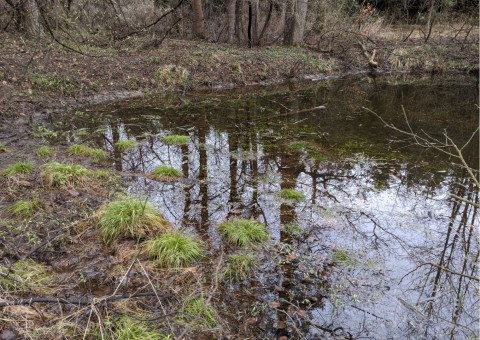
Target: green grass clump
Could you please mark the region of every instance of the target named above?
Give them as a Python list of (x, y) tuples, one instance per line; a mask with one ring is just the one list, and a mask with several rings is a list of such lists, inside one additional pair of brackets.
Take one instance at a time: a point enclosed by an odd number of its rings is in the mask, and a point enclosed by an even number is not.
[(154, 232), (169, 230), (169, 223), (154, 209), (150, 203), (131, 197), (126, 196), (120, 198), (105, 205), (100, 211), (100, 230), (103, 239), (106, 244), (110, 244), (115, 240), (122, 237), (129, 238), (138, 239)]
[(337, 249), (333, 251), (332, 256), (333, 261), (339, 264), (347, 266), (353, 266), (357, 264), (357, 260), (349, 253), (346, 250), (342, 249)]
[(42, 146), (36, 150), (36, 154), (38, 157), (45, 158), (51, 157), (53, 155), (53, 151), (51, 147), (44, 145), (46, 146)]
[(34, 167), (34, 164), (30, 162), (18, 162), (10, 165), (2, 171), (2, 174), (6, 176), (7, 177), (13, 177), (19, 174), (27, 174), (33, 171)]
[(226, 222), (220, 225), (219, 229), (221, 233), (225, 236), (230, 243), (243, 247), (248, 246), (268, 240), (269, 235), (264, 225), (254, 220), (240, 219), (230, 221)]
[(180, 171), (171, 167), (165, 166), (159, 166), (154, 169), (151, 173), (151, 175), (154, 179), (159, 180), (163, 180), (181, 177), (181, 175), (182, 175)]
[(172, 339), (170, 335), (166, 335), (158, 331), (150, 329), (146, 323), (138, 321), (128, 317), (121, 317), (113, 322), (112, 329), (112, 339), (123, 340), (167, 340)]
[(78, 144), (77, 144), (70, 146), (67, 150), (67, 154), (75, 156), (89, 158), (94, 162), (99, 162), (105, 159), (107, 155), (107, 152), (101, 149), (92, 148), (84, 145)]
[(305, 198), (304, 194), (298, 191), (291, 189), (282, 189), (280, 193), (280, 196), (284, 199), (297, 202), (303, 201)]
[(30, 259), (24, 259), (16, 262), (10, 268), (7, 266), (0, 266), (0, 287), (5, 291), (9, 293), (34, 292), (43, 294), (48, 293), (53, 282), (53, 278), (48, 271), (47, 267)]
[(192, 321), (197, 320), (197, 323), (202, 326), (213, 327), (217, 326), (217, 321), (216, 312), (214, 308), (208, 304), (206, 299), (203, 297), (199, 297), (195, 298), (192, 298), (186, 301), (181, 311), (187, 321), (191, 322)]
[(44, 184), (50, 187), (55, 187), (72, 186), (86, 183), (91, 174), (90, 170), (80, 165), (67, 164), (54, 162), (46, 163), (42, 168), (41, 175), (42, 180)]
[(178, 232), (169, 232), (163, 235), (155, 237), (147, 242), (147, 249), (148, 255), (159, 267), (176, 268), (191, 264), (200, 257), (203, 251), (202, 244), (191, 237), (182, 234)]
[(187, 144), (191, 141), (190, 140), (189, 136), (179, 135), (169, 135), (162, 138), (162, 142), (167, 145), (182, 145)]
[(133, 148), (137, 145), (137, 142), (133, 140), (120, 140), (115, 143), (115, 147), (122, 152), (126, 151)]
[(39, 204), (38, 200), (34, 199), (35, 200), (21, 200), (16, 202), (10, 206), (7, 210), (10, 214), (16, 217), (27, 218), (28, 218), (34, 215), (39, 208)]
[(228, 256), (229, 264), (223, 274), (225, 278), (236, 280), (240, 280), (244, 279), (248, 277), (251, 271), (257, 264), (257, 262), (253, 255), (248, 253), (238, 253), (240, 254), (235, 254)]
[(302, 227), (296, 224), (286, 224), (288, 225), (284, 225), (283, 228), (284, 232), (291, 235), (297, 235), (301, 233), (302, 233), (303, 229)]

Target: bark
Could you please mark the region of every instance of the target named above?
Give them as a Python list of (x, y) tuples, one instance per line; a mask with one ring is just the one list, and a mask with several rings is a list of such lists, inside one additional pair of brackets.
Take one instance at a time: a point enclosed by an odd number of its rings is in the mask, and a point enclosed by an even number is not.
[(203, 11), (202, 2), (201, 0), (193, 0), (194, 20), (194, 35), (199, 38), (203, 39), (205, 38), (204, 19)]
[(306, 17), (308, 5), (308, 0), (297, 0), (297, 4), (295, 13), (295, 17), (293, 37), (293, 45), (299, 45), (303, 43), (304, 31), (305, 31)]
[(326, 5), (325, 0), (317, 0), (316, 16), (314, 25), (313, 30), (314, 28), (315, 33), (320, 33), (324, 32), (326, 25), (326, 13), (327, 9)]
[(234, 38), (236, 34), (236, 5), (237, 1), (235, 0), (228, 0), (227, 5), (228, 28), (228, 42), (231, 43), (234, 41)]
[(295, 8), (296, 0), (287, 0), (285, 3), (285, 15), (284, 36), (284, 45), (293, 45), (294, 21), (295, 23)]

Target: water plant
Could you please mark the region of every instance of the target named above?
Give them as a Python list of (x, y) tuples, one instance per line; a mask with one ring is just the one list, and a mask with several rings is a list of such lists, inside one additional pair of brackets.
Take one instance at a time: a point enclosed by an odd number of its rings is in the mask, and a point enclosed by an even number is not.
[(202, 244), (191, 237), (178, 232), (172, 231), (156, 237), (147, 241), (147, 251), (150, 258), (155, 261), (155, 264), (161, 267), (176, 268), (191, 264), (200, 257), (203, 251), (203, 247)]
[(225, 278), (230, 279), (236, 280), (240, 280), (244, 279), (249, 276), (252, 269), (257, 265), (257, 261), (253, 255), (249, 253), (240, 253), (236, 254), (228, 255), (229, 264), (223, 274)]
[(248, 246), (268, 240), (269, 235), (264, 225), (254, 220), (244, 219), (236, 219), (222, 223), (219, 227), (219, 231), (225, 236), (228, 241), (232, 244), (238, 245), (242, 247)]
[(162, 138), (162, 142), (167, 145), (181, 145), (188, 144), (190, 140), (189, 136), (181, 135), (167, 135)]
[(204, 325), (208, 327), (215, 327), (218, 323), (215, 309), (210, 305), (209, 305), (207, 300), (202, 296), (200, 297), (190, 298), (185, 302), (181, 312), (184, 316), (186, 320), (190, 322), (198, 319), (198, 324)]
[(127, 340), (149, 340), (153, 339), (160, 340), (168, 340), (172, 339), (170, 335), (167, 335), (156, 330), (149, 328), (147, 324), (143, 322), (139, 321), (133, 319), (128, 317), (122, 316), (117, 319), (113, 322), (111, 326), (112, 330), (112, 339)]
[(115, 146), (119, 151), (123, 152), (133, 148), (137, 145), (137, 142), (134, 140), (120, 140), (115, 143)]
[(164, 232), (169, 229), (169, 225), (162, 215), (156, 211), (150, 203), (133, 197), (123, 196), (114, 201), (107, 203), (99, 212), (99, 221), (100, 231), (103, 239), (106, 244), (110, 244), (117, 239), (122, 237), (138, 239), (155, 232)]
[(53, 281), (53, 279), (46, 266), (29, 259), (25, 259), (15, 262), (11, 267), (5, 266), (0, 266), (0, 287), (5, 291), (12, 293), (30, 292), (45, 293), (49, 291)]
[(45, 158), (51, 157), (53, 154), (53, 149), (48, 146), (45, 145), (40, 147), (36, 150), (36, 154), (38, 157)]
[(94, 162), (99, 162), (105, 159), (107, 155), (106, 151), (105, 151), (101, 149), (92, 148), (84, 145), (78, 144), (77, 144), (70, 146), (67, 150), (67, 154), (75, 156), (89, 158)]
[(27, 218), (28, 218), (34, 215), (37, 210), (38, 212), (39, 206), (39, 201), (36, 199), (32, 200), (20, 200), (11, 205), (7, 210), (10, 214), (16, 217)]
[(167, 180), (169, 179), (181, 177), (181, 175), (182, 175), (180, 171), (171, 167), (166, 166), (162, 165), (163, 166), (156, 167), (151, 173), (152, 178), (153, 178), (157, 180)]
[(46, 186), (53, 187), (73, 186), (76, 185), (86, 183), (91, 174), (90, 170), (80, 165), (68, 164), (55, 162), (51, 162), (46, 164), (42, 168), (41, 173), (41, 177), (43, 182)]
[(13, 177), (19, 174), (27, 174), (33, 171), (34, 167), (34, 164), (30, 162), (18, 162), (8, 166), (7, 168), (3, 169), (1, 173), (5, 176), (8, 177)]
[(284, 199), (291, 201), (298, 202), (303, 201), (305, 198), (304, 194), (296, 190), (290, 189), (282, 189), (280, 192), (280, 196)]

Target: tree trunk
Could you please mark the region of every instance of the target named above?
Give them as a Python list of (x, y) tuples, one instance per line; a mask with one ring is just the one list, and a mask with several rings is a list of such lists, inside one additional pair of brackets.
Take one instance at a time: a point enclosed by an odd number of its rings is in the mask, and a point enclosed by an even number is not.
[(313, 29), (314, 29), (315, 33), (320, 33), (324, 32), (326, 25), (326, 10), (327, 10), (325, 0), (317, 0), (316, 5), (317, 5), (316, 10), (316, 14), (315, 21)]
[(202, 2), (201, 0), (193, 0), (194, 20), (194, 35), (199, 38), (203, 39), (205, 38), (204, 19), (203, 11)]
[(252, 42), (253, 46), (257, 46), (258, 45), (259, 27), (259, 19), (260, 13), (259, 4), (259, 0), (253, 0), (252, 3)]
[(284, 45), (293, 45), (294, 21), (295, 23), (295, 8), (296, 0), (289, 0), (285, 1), (285, 15), (284, 36)]
[(236, 5), (237, 1), (235, 0), (228, 0), (227, 5), (228, 28), (228, 43), (232, 43), (234, 40), (236, 28)]
[(301, 45), (303, 42), (306, 20), (306, 16), (308, 5), (308, 0), (297, 0), (297, 4), (295, 10), (295, 18), (293, 36), (293, 45)]

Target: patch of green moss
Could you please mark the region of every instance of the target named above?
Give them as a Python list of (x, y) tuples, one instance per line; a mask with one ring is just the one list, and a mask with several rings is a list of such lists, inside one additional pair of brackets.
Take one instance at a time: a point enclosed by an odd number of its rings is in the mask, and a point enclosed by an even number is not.
[(280, 192), (280, 196), (284, 199), (291, 201), (298, 202), (305, 200), (305, 198), (304, 194), (296, 190), (290, 189), (282, 189)]

